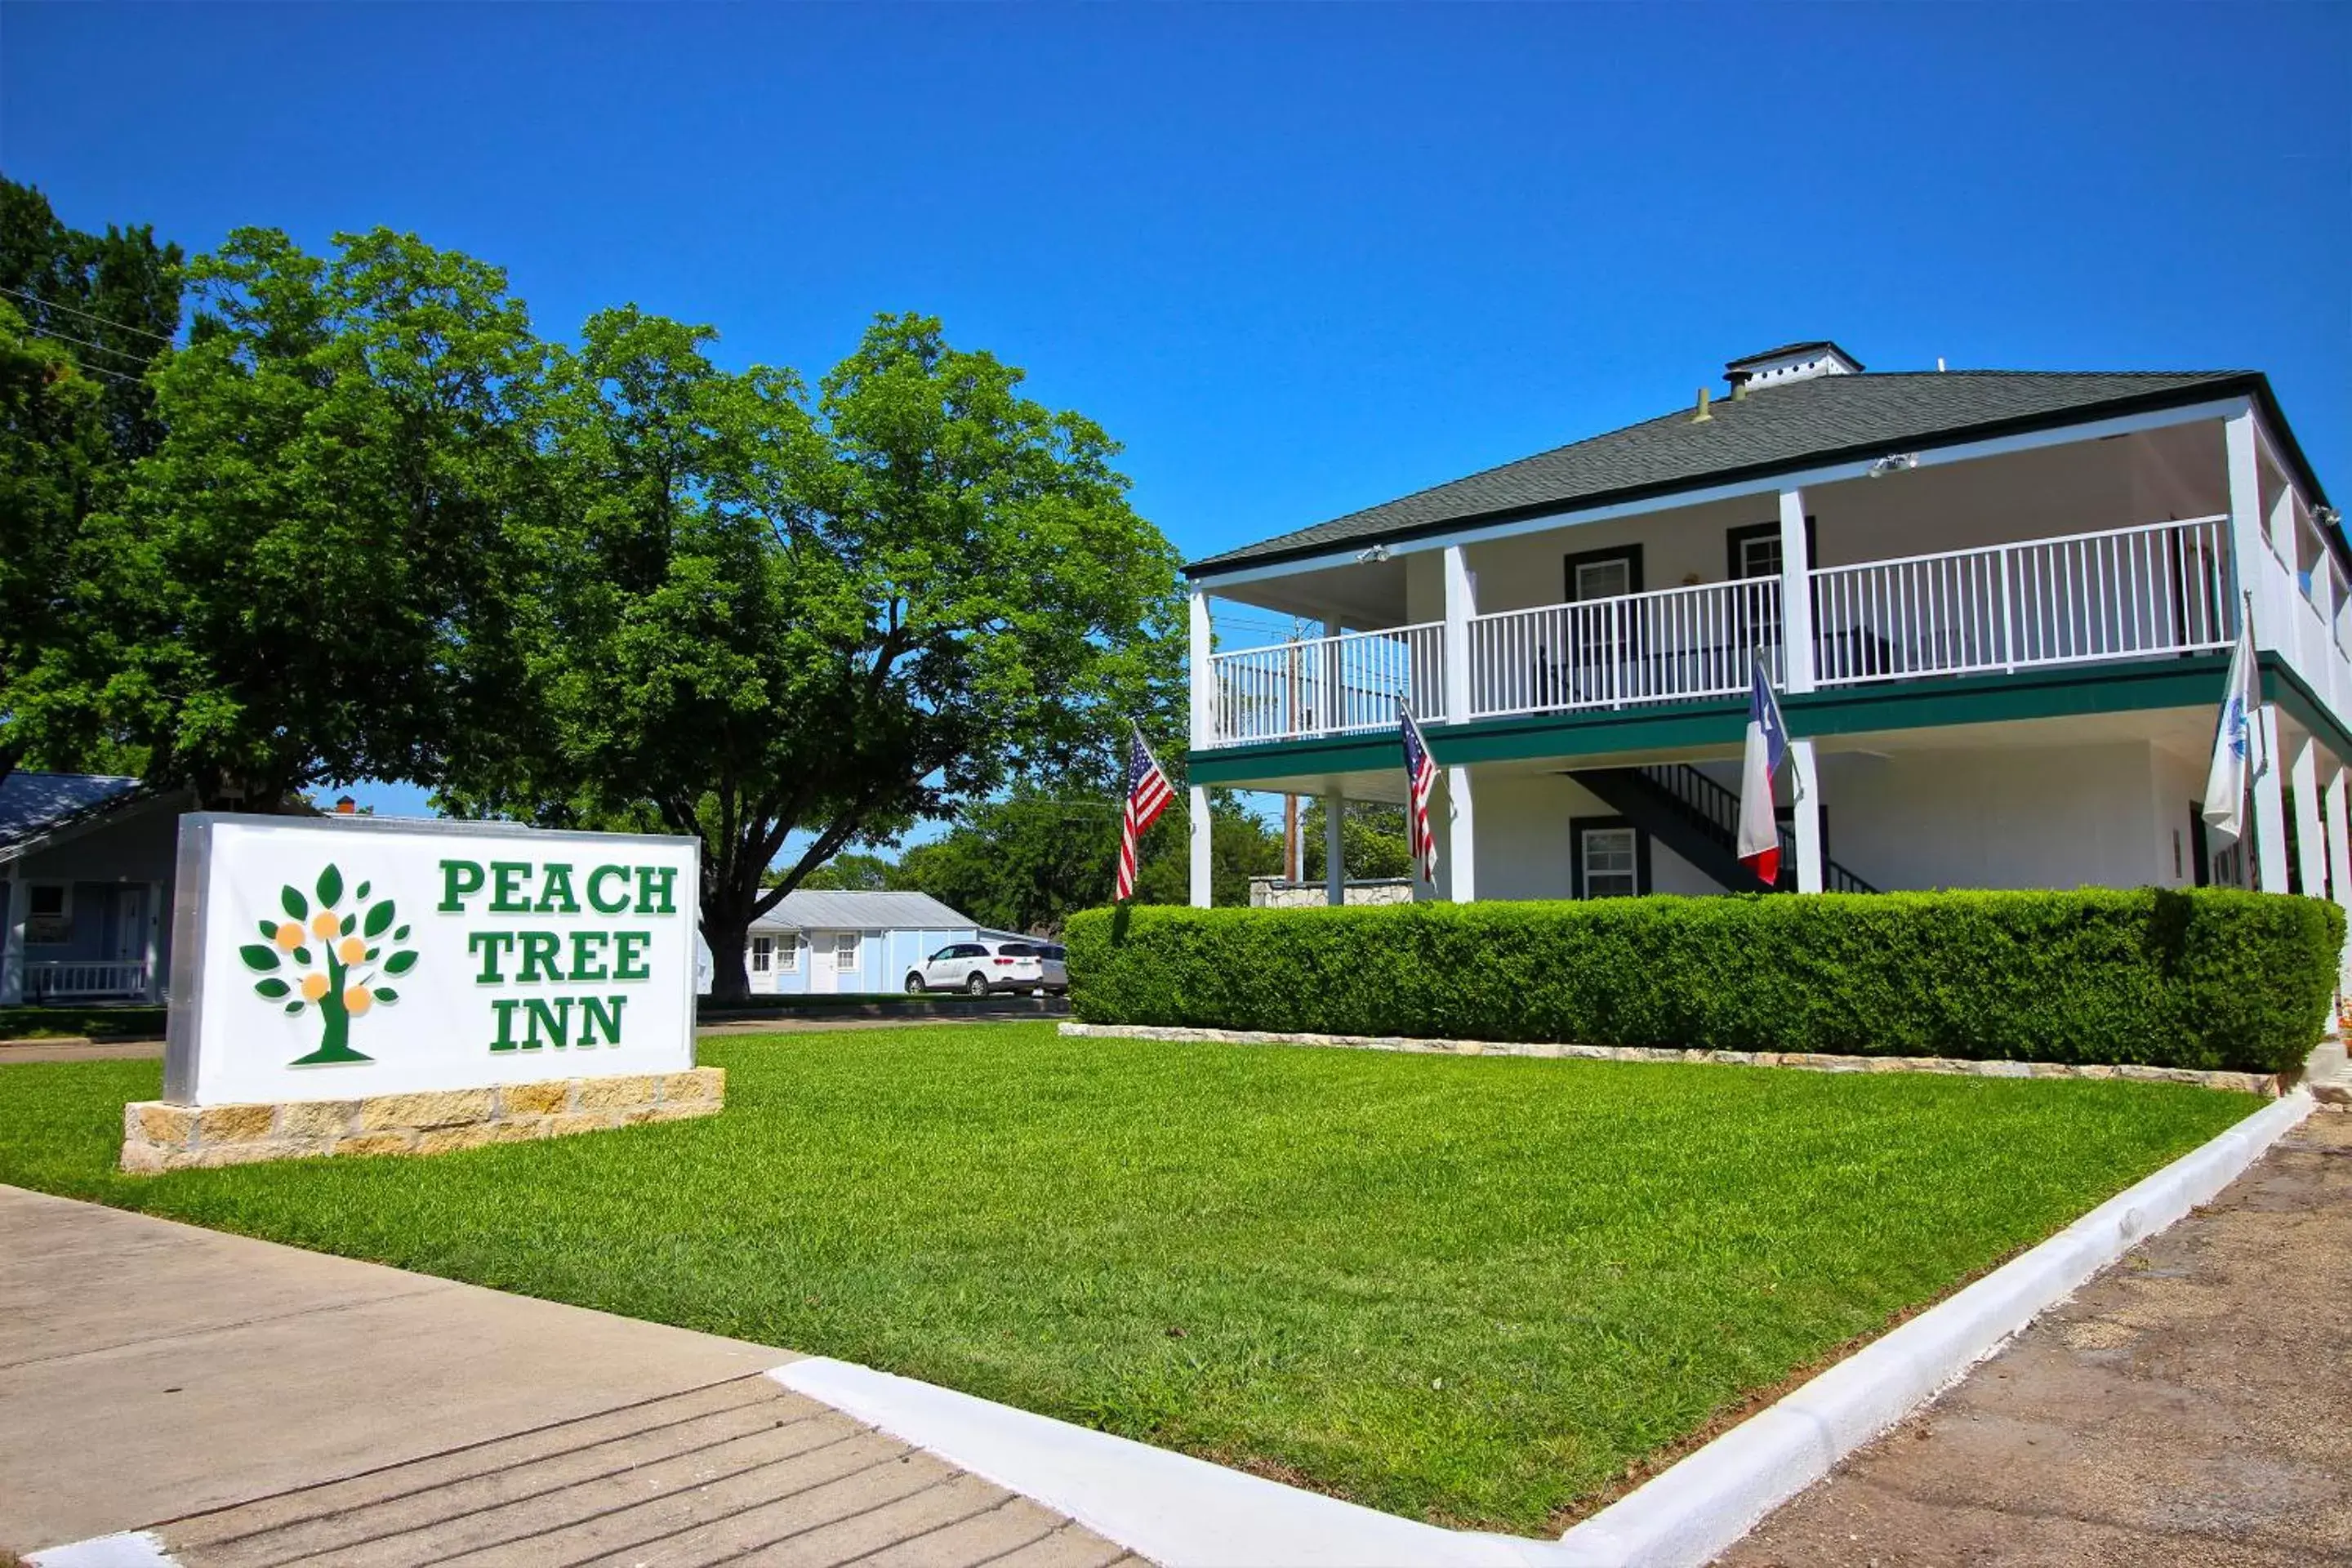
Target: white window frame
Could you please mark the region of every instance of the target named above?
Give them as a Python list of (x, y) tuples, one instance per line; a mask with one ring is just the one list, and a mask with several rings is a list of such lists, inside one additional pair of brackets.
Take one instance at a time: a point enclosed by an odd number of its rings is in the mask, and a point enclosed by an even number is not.
[(753, 936), (750, 941), (751, 972), (754, 973), (768, 973), (773, 971), (776, 942), (774, 938), (767, 936)]
[(859, 969), (862, 935), (858, 931), (836, 932), (834, 939), (835, 968), (836, 973), (854, 973)]
[[(1602, 559), (1577, 563), (1571, 570), (1575, 584), (1576, 602), (1582, 603), (1629, 595), (1633, 591), (1633, 565), (1630, 556), (1614, 556)], [(1584, 579), (1587, 573), (1600, 574), (1612, 570), (1620, 575), (1621, 584), (1614, 594), (1587, 595), (1584, 590)]]
[[(27, 948), (69, 946), (73, 941), (74, 911), (73, 884), (69, 881), (30, 880), (18, 884), (22, 890), (24, 903), (21, 918), (25, 931), (25, 944)], [(59, 907), (54, 913), (43, 914), (35, 910), (35, 894), (54, 889), (58, 894)], [(53, 939), (37, 937), (35, 921), (54, 921), (63, 923), (65, 935)]]
[[(1587, 900), (1641, 896), (1639, 830), (1629, 824), (1622, 826), (1588, 826), (1579, 832), (1577, 848), (1582, 896)], [(1600, 842), (1622, 837), (1624, 868), (1596, 871), (1592, 864), (1593, 850)], [(1602, 892), (1594, 890), (1596, 878), (1624, 880), (1628, 885), (1622, 892)]]

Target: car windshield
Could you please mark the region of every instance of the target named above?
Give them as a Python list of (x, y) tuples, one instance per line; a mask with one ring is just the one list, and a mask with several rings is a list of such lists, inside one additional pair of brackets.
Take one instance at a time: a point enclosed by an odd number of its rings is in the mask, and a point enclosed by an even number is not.
[(1029, 944), (1016, 943), (1004, 943), (999, 945), (996, 951), (999, 956), (1019, 958), (1038, 956), (1038, 949)]
[(1059, 946), (1045, 946), (1039, 950), (1042, 956), (1045, 959), (1053, 961), (1063, 961), (1066, 955), (1066, 950)]

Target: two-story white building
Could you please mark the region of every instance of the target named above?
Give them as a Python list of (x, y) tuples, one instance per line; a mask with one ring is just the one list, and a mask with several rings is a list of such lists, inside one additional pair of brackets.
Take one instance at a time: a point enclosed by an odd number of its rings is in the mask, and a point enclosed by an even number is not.
[[(1785, 885), (1799, 890), (2240, 884), (2351, 898), (2346, 766), (2352, 762), (2352, 548), (2260, 373), (1869, 372), (1834, 343), (1812, 342), (1730, 363), (1727, 392), (1663, 416), (1192, 564), (1192, 900), (1208, 903), (1208, 787), (1321, 794), (1331, 800), (1404, 798), (1396, 708), (1410, 703), (1442, 768), (1439, 896), (1460, 900), (1754, 889), (1730, 848), (1749, 668), (1762, 653), (1795, 743), (1782, 793)], [(2199, 814), (2229, 648), (2250, 605), (2264, 695), (2251, 837), (2227, 854), (2209, 844)], [(1214, 635), (1223, 602), (1319, 621), (1324, 636), (1274, 647), (1228, 647)]]

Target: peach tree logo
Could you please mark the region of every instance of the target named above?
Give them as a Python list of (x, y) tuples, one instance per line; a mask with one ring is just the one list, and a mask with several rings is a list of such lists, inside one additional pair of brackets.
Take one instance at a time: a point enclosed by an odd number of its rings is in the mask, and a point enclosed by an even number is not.
[[(405, 923), (395, 927), (395, 903), (390, 897), (370, 903), (371, 884), (363, 881), (352, 890), (350, 910), (340, 910), (345, 890), (341, 871), (331, 863), (320, 873), (315, 885), (316, 907), (301, 889), (289, 884), (280, 889), (285, 919), (257, 922), (264, 942), (242, 946), (238, 952), (247, 968), (265, 976), (255, 983), (255, 992), (293, 1017), (314, 1006), (323, 1021), (319, 1047), (289, 1066), (367, 1062), (373, 1059), (350, 1047), (351, 1022), (376, 1005), (396, 1004), (399, 993), (378, 977), (404, 975), (415, 964), (417, 953), (404, 946), (411, 931)], [(289, 963), (301, 973), (289, 979), (278, 973)]]

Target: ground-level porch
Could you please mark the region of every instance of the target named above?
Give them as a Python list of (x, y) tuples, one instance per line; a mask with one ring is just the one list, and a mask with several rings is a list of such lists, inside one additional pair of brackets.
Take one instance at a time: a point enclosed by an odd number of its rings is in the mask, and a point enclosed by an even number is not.
[[(1815, 691), (1783, 699), (1796, 753), (1779, 787), (1787, 889), (1807, 891), (2232, 885), (2314, 893), (2352, 905), (2352, 837), (2347, 828), (2352, 742), (2283, 666), (2267, 668), (2250, 834), (2229, 848), (2207, 838), (2200, 811), (2224, 661), (2201, 657), (2056, 674), (1911, 683), (1869, 694)], [(1415, 896), (1459, 900), (1595, 898), (1648, 892), (1705, 894), (1758, 887), (1731, 850), (1746, 708), (1736, 700), (1499, 724), (1431, 726), (1427, 735), (1442, 771), (1432, 819), (1440, 824), (1440, 871)], [(1373, 741), (1194, 752), (1193, 784), (1394, 802), (1406, 795), (1400, 747), (1387, 735)]]

